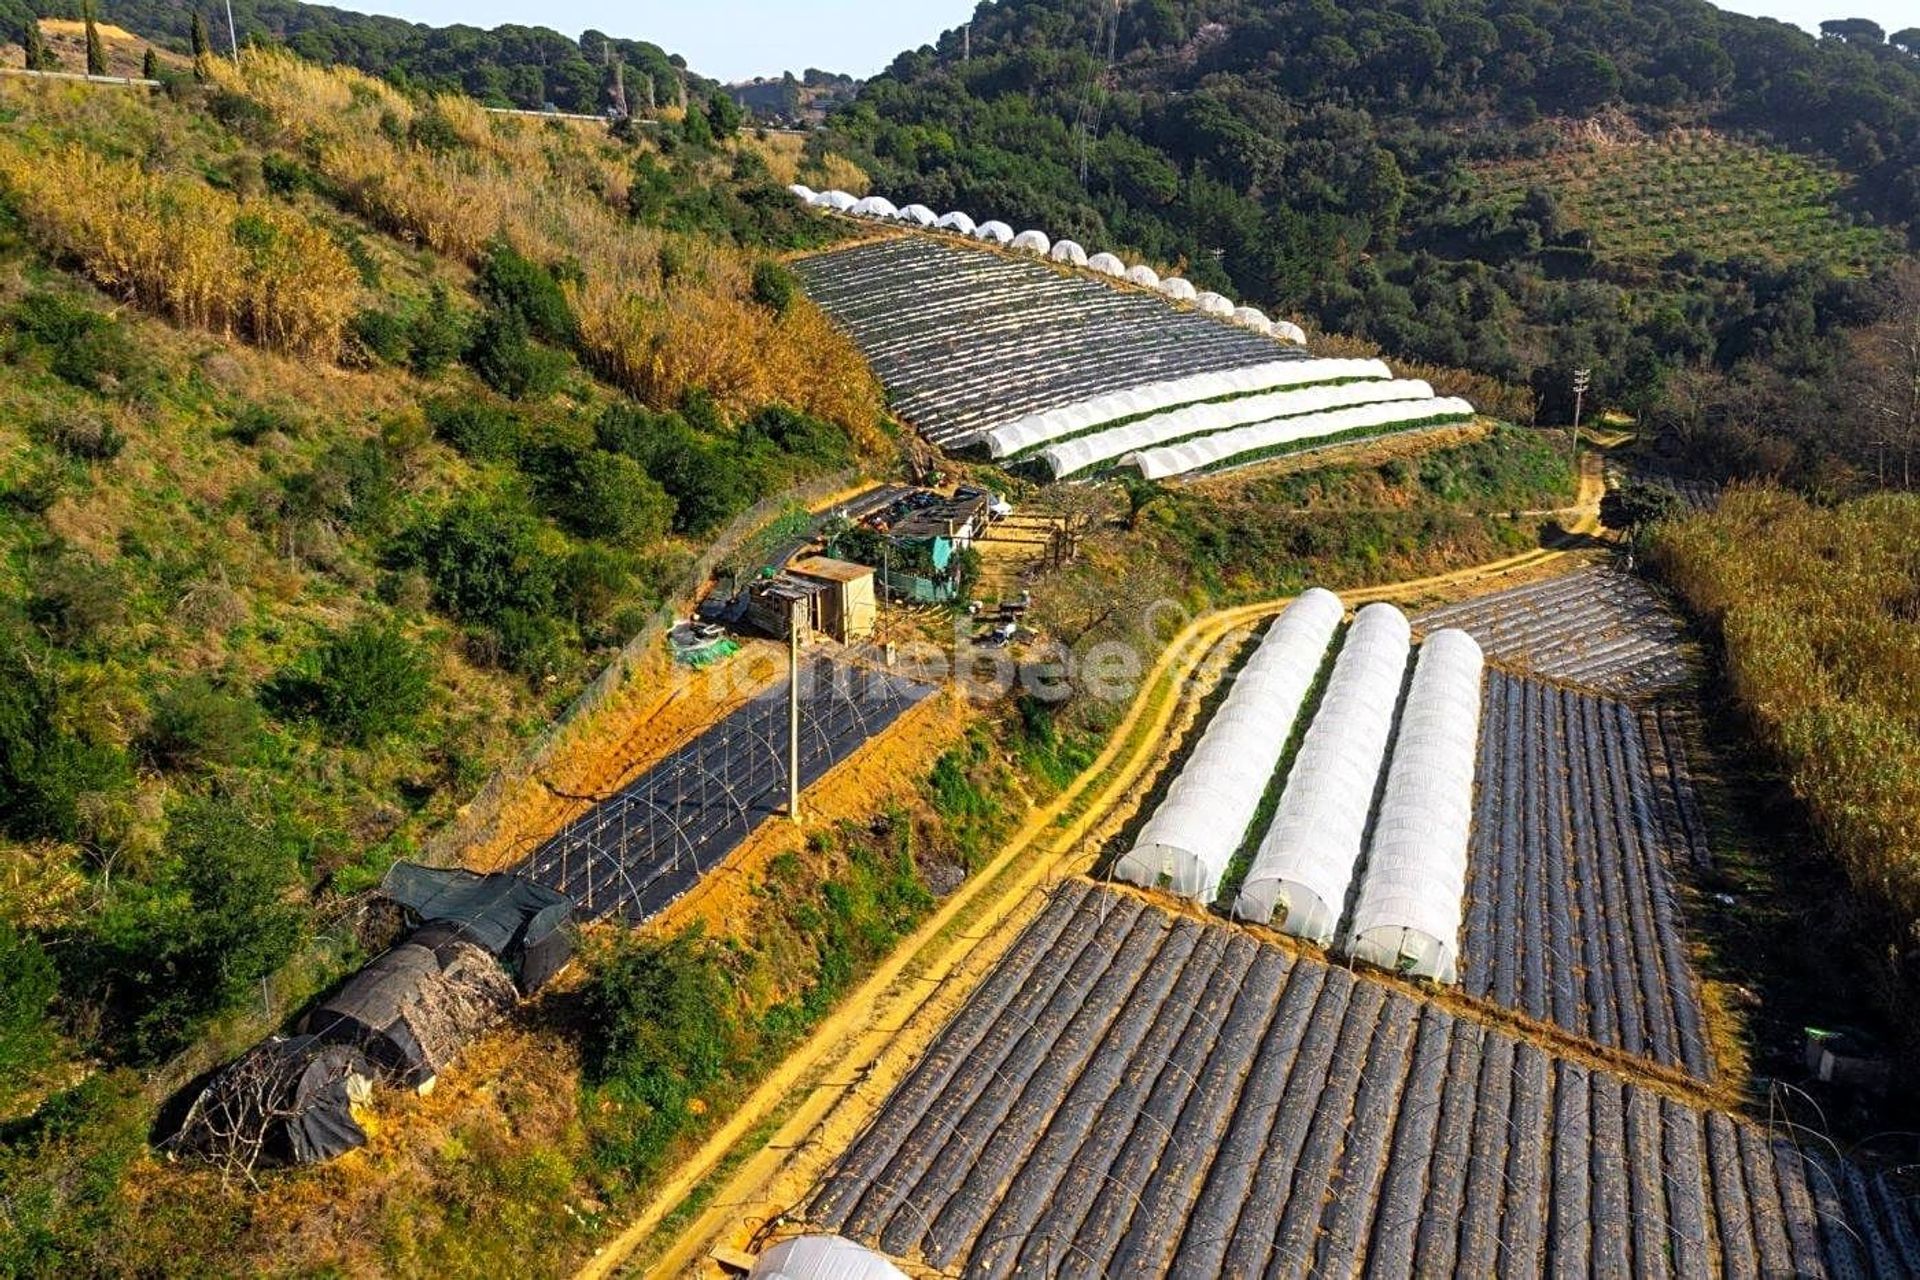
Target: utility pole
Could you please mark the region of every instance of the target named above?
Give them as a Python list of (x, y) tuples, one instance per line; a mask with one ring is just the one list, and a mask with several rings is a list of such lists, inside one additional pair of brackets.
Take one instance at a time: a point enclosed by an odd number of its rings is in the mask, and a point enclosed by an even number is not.
[(962, 26), (963, 36), (963, 65), (970, 64), (971, 28), (971, 23), (969, 22)]
[(1572, 385), (1576, 400), (1572, 434), (1572, 464), (1577, 488), (1579, 483), (1578, 474), (1578, 453), (1579, 433), (1584, 397), (1590, 386), (1591, 369), (1587, 368), (1579, 368), (1574, 371)]
[(791, 821), (797, 825), (802, 821), (800, 806), (799, 747), (800, 706), (799, 635), (804, 602), (796, 600), (790, 608), (789, 633), (789, 736), (788, 750), (789, 800), (788, 810)]
[(237, 32), (234, 22), (231, 0), (226, 0), (226, 14), (229, 24), (230, 48), (233, 60), (237, 68), (239, 62), (237, 39)]

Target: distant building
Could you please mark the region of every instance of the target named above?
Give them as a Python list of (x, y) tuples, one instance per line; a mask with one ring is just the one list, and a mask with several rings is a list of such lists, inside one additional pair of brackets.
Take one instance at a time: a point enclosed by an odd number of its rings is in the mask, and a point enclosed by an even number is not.
[(795, 621), (802, 629), (802, 640), (817, 633), (841, 643), (853, 643), (873, 636), (877, 614), (873, 568), (827, 557), (809, 556), (795, 560), (784, 570), (751, 585), (746, 620), (757, 629), (784, 640)]

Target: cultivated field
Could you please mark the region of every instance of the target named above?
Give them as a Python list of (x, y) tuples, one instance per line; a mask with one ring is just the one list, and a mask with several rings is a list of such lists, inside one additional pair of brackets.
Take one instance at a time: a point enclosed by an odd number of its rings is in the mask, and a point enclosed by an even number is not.
[(1600, 692), (1638, 700), (1686, 686), (1696, 670), (1679, 621), (1658, 595), (1637, 579), (1597, 564), (1566, 574), (1428, 611), (1413, 619), (1421, 633), (1452, 626), (1464, 629), (1478, 640), (1490, 659)]
[(1175, 916), (1130, 896), (1074, 881), (1021, 936), (822, 1183), (800, 1216), (910, 1259), (961, 1275), (1174, 1276), (1900, 1276), (1920, 1269), (1920, 1220), (1896, 1183), (1777, 1134), (1546, 1050), (1374, 980), (1257, 941), (1230, 926)]
[(1657, 260), (1679, 250), (1692, 250), (1713, 261), (1746, 254), (1776, 260), (1817, 260), (1842, 270), (1864, 268), (1898, 251), (1895, 243), (1884, 231), (1848, 224), (1835, 202), (1841, 179), (1832, 169), (1791, 153), (1719, 136), (1697, 134), (1623, 144), (1569, 146), (1540, 157), (1496, 163), (1472, 170), (1481, 194), (1491, 203), (1513, 208), (1536, 186), (1554, 193), (1567, 220), (1594, 233), (1596, 254), (1605, 259)]
[(1698, 809), (1676, 741), (1662, 743), (1660, 776), (1651, 768), (1640, 717), (1623, 703), (1489, 670), (1486, 677), (1461, 979), (1466, 994), (1495, 1002), (1598, 1043), (1711, 1079), (1714, 1067), (1669, 860), (1693, 858), (1684, 815), (1698, 822)]
[[(683, 895), (766, 819), (783, 811), (787, 800), (788, 686), (784, 678), (563, 828), (513, 871), (572, 895), (582, 918), (597, 919), (618, 913), (634, 924), (655, 915)], [(825, 659), (802, 667), (800, 774), (802, 788), (810, 785), (933, 692), (932, 688)]]

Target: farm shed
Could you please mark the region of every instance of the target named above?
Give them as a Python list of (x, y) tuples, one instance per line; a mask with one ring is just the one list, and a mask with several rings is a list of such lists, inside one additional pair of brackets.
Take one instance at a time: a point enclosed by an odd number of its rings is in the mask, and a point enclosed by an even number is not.
[(1116, 876), (1147, 888), (1167, 876), (1175, 892), (1205, 902), (1211, 900), (1260, 803), (1344, 611), (1337, 597), (1322, 588), (1309, 589), (1277, 618), (1233, 682), (1232, 691), (1132, 847), (1113, 868)]
[(843, 644), (868, 638), (873, 634), (877, 615), (873, 569), (867, 566), (825, 557), (807, 557), (794, 561), (789, 567), (790, 574), (803, 580), (822, 584), (824, 589), (811, 597), (815, 615), (809, 620), (812, 628)]
[(1345, 949), (1352, 957), (1387, 969), (1452, 983), (1457, 981), (1457, 961), (1474, 805), (1474, 782), (1484, 660), (1478, 645), (1464, 632), (1450, 628), (1428, 636), (1421, 645), (1397, 736)]
[(224, 1167), (249, 1169), (325, 1162), (364, 1144), (366, 1136), (352, 1110), (370, 1098), (373, 1070), (356, 1046), (325, 1043), (311, 1036), (275, 1037), (256, 1045), (215, 1074), (192, 1103), (179, 1130), (163, 1144), (169, 1151), (192, 1155)]
[(481, 947), (505, 965), (522, 993), (531, 994), (565, 966), (572, 954), (572, 938), (568, 928), (574, 905), (566, 895), (516, 876), (500, 873), (486, 875), (401, 862), (390, 869), (382, 884), (382, 894), (405, 908), (417, 926), (440, 926), (461, 940)]
[(303, 1020), (302, 1032), (326, 1043), (352, 1046), (365, 1054), (368, 1062), (380, 1075), (410, 1087), (425, 1090), (463, 1047), (510, 1011), (520, 998), (513, 981), (499, 961), (484, 949), (457, 936), (458, 931), (445, 925), (429, 925), (373, 960)]
[(1338, 382), (1392, 380), (1390, 368), (1377, 359), (1310, 359), (1293, 356), (1237, 368), (1187, 375), (1116, 391), (1107, 391), (1054, 409), (1022, 416), (995, 427), (986, 433), (990, 453), (997, 458), (1009, 457), (1061, 437), (1078, 434), (1106, 423), (1231, 396)]
[(754, 582), (748, 589), (748, 604), (744, 620), (754, 628), (777, 639), (787, 639), (795, 616), (801, 620), (803, 641), (813, 628), (813, 620), (820, 613), (816, 598), (828, 590), (828, 584), (817, 580), (800, 578), (788, 573), (780, 572)]
[(1233, 909), (1234, 916), (1263, 923), (1276, 922), (1281, 931), (1324, 945), (1334, 940), (1362, 845), (1404, 678), (1410, 647), (1410, 627), (1405, 616), (1391, 605), (1376, 602), (1358, 612), (1337, 657), (1326, 691), (1286, 780), (1277, 811), (1261, 843)]
[(911, 510), (888, 530), (893, 537), (906, 541), (925, 541), (944, 540), (956, 547), (966, 547), (986, 530), (991, 518), (992, 495), (984, 491), (961, 488), (952, 497), (942, 497)]
[(842, 1237), (831, 1235), (812, 1235), (798, 1237), (773, 1245), (760, 1255), (749, 1274), (749, 1280), (907, 1280), (905, 1274), (877, 1253)]

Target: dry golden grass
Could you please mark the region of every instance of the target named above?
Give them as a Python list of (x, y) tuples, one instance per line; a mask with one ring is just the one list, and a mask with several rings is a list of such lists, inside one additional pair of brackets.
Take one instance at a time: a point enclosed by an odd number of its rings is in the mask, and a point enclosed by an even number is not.
[(238, 199), (192, 178), (146, 172), (136, 163), (111, 159), (75, 144), (46, 153), (0, 145), (0, 179), (13, 194), (35, 236), (56, 252), (77, 261), (96, 283), (177, 321), (290, 354), (335, 358), (360, 297), (360, 281), (350, 260), (330, 236), (299, 213), (267, 201)]

